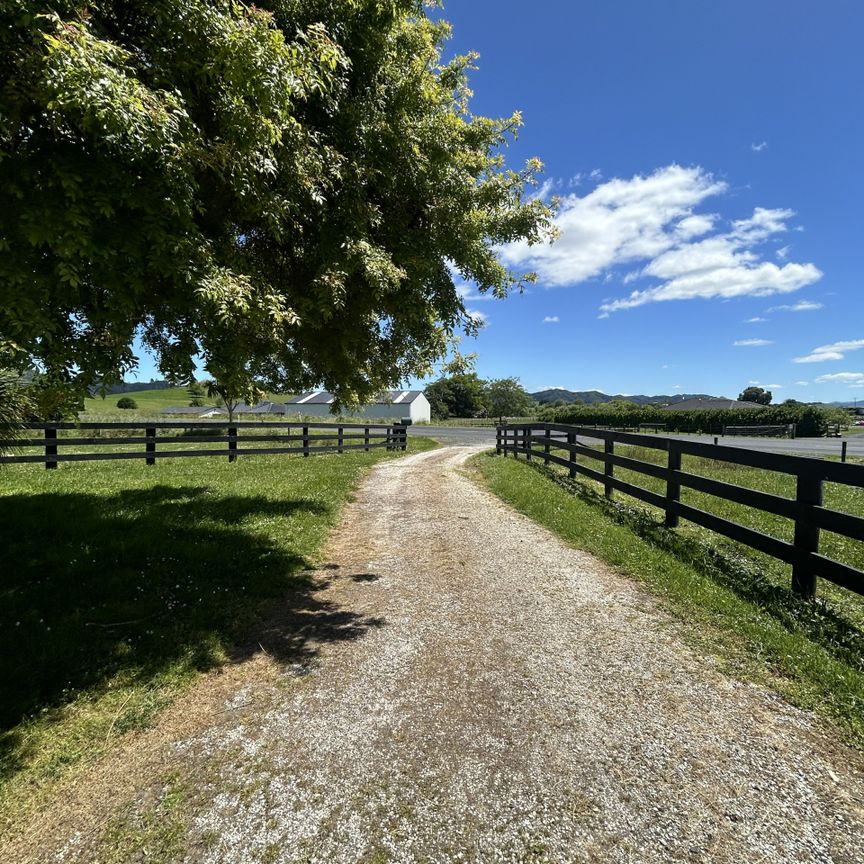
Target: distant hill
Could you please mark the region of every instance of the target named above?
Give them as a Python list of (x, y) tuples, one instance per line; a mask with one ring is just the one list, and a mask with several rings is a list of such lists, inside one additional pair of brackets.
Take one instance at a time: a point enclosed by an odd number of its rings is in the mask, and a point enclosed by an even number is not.
[(107, 392), (111, 394), (132, 393), (134, 392), (169, 389), (175, 386), (167, 381), (161, 380), (152, 380), (148, 382), (124, 382), (108, 388)]
[(608, 402), (619, 399), (626, 400), (640, 405), (659, 404), (669, 404), (690, 399), (703, 398), (719, 398), (706, 394), (686, 394), (660, 395), (649, 396), (645, 395), (608, 395), (599, 391), (571, 391), (564, 389), (549, 389), (530, 394), (535, 401), (542, 404), (549, 404), (560, 400), (567, 404), (579, 402), (589, 405)]

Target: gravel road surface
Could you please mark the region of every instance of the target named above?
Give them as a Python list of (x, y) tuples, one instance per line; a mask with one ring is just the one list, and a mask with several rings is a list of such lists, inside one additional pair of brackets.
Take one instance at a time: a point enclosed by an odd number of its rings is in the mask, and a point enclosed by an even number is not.
[(864, 761), (818, 721), (762, 688), (732, 680), (684, 645), (678, 628), (647, 595), (588, 555), (574, 550), (494, 498), (464, 474), (471, 449), (450, 447), (383, 464), (371, 473), (347, 511), (318, 576), (320, 609), (364, 623), (354, 638), (325, 639), (307, 659), (281, 669), (281, 685), (248, 683), (225, 703), (225, 708), (261, 703), (256, 687), (267, 693), (265, 710), (248, 712), (174, 745), (174, 760), (195, 778), (197, 797), (188, 860), (213, 864), (363, 862), (367, 864), (479, 862), (825, 862), (859, 864), (864, 858)]

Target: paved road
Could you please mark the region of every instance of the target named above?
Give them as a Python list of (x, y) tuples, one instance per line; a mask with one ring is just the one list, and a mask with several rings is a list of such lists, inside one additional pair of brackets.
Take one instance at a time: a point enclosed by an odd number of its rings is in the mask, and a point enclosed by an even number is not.
[[(727, 437), (718, 439), (723, 445), (748, 448), (772, 452), (798, 454), (810, 456), (840, 455), (842, 441), (847, 440), (847, 456), (864, 458), (864, 433), (843, 439), (837, 438), (802, 438), (793, 440), (744, 437)], [(408, 434), (435, 438), (443, 444), (450, 446), (495, 446), (495, 429), (490, 427), (461, 427), (411, 426)], [(711, 443), (715, 440), (713, 436), (683, 435), (675, 438)]]

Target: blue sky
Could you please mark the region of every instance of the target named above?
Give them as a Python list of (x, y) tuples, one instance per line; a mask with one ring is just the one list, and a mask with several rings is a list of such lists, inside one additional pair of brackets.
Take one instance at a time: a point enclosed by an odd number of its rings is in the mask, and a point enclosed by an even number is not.
[[(864, 114), (862, 110), (864, 5), (854, 0), (733, 0), (697, 2), (690, 0), (447, 0), (443, 14), (454, 26), (450, 52), (479, 51), (479, 69), (472, 76), (474, 112), (498, 117), (522, 110), (525, 126), (507, 158), (515, 168), (534, 155), (545, 164), (543, 194), (564, 196), (559, 221), (562, 238), (550, 248), (502, 248), (502, 258), (517, 269), (537, 269), (541, 279), (527, 294), (500, 301), (482, 298), (466, 284), (467, 306), (487, 319), (479, 338), (465, 340), (462, 350), (478, 352), (477, 372), (484, 377), (518, 376), (530, 391), (552, 386), (620, 393), (704, 392), (732, 396), (752, 382), (771, 387), (776, 399), (829, 400), (864, 398), (864, 293), (861, 288)], [(141, 377), (149, 377), (153, 366), (142, 357)]]
[(478, 372), (484, 376), (518, 375), (529, 390), (550, 386), (629, 393), (706, 392), (734, 396), (751, 381), (774, 386), (775, 399), (864, 399), (864, 293), (861, 289), (864, 112), (862, 108), (864, 5), (858, 2), (637, 0), (547, 0), (531, 4), (509, 0), (449, 0), (443, 14), (453, 25), (452, 51), (478, 50), (480, 68), (472, 77), (475, 113), (499, 116), (521, 109), (526, 125), (507, 156), (514, 166), (535, 155), (544, 160), (548, 192), (564, 196), (560, 241), (548, 250), (505, 249), (505, 261), (539, 270), (540, 280), (528, 295), (467, 303), (487, 317), (487, 328), (463, 347), (479, 352)]

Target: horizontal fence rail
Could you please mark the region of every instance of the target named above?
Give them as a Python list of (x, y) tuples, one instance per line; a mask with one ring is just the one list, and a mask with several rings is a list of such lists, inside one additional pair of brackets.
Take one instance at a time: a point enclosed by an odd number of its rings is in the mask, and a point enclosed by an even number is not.
[[(0, 455), (0, 464), (44, 463), (46, 468), (53, 469), (61, 462), (79, 462), (124, 459), (144, 459), (148, 465), (154, 465), (157, 459), (187, 457), (222, 456), (233, 462), (241, 455), (341, 453), (345, 451), (384, 448), (388, 450), (405, 450), (407, 445), (407, 427), (400, 424), (341, 424), (270, 422), (160, 422), (146, 421), (142, 423), (127, 422), (26, 424), (21, 434), (41, 432), (41, 435), (0, 440), (0, 448), (11, 451), (6, 455)], [(110, 449), (130, 445), (143, 445), (143, 450), (133, 451)], [(62, 452), (67, 448), (97, 448), (97, 452)], [(220, 445), (190, 449), (181, 448), (183, 444)], [(40, 453), (24, 453), (20, 450), (39, 448)], [(267, 442), (276, 446), (256, 446), (261, 442)], [(265, 434), (254, 434), (266, 429)]]
[[(670, 438), (559, 424), (501, 424), (496, 431), (496, 454), (524, 455), (529, 462), (534, 458), (567, 468), (571, 479), (580, 475), (603, 484), (606, 497), (611, 499), (616, 490), (664, 510), (666, 527), (675, 528), (683, 518), (792, 565), (792, 590), (807, 598), (815, 597), (817, 576), (864, 596), (864, 572), (819, 554), (820, 530), (826, 530), (864, 542), (864, 518), (823, 507), (823, 485), (825, 481), (864, 489), (864, 466)], [(686, 455), (782, 473), (795, 478), (796, 494), (794, 499), (742, 487), (682, 470), (682, 457)], [(794, 539), (791, 543), (681, 502), (682, 486), (794, 521)], [(615, 443), (666, 451), (666, 466), (646, 462), (615, 452)], [(615, 476), (616, 466), (665, 481), (665, 495), (654, 492)], [(578, 440), (582, 438), (602, 442), (602, 450)], [(594, 468), (584, 463), (586, 459), (597, 463)]]

